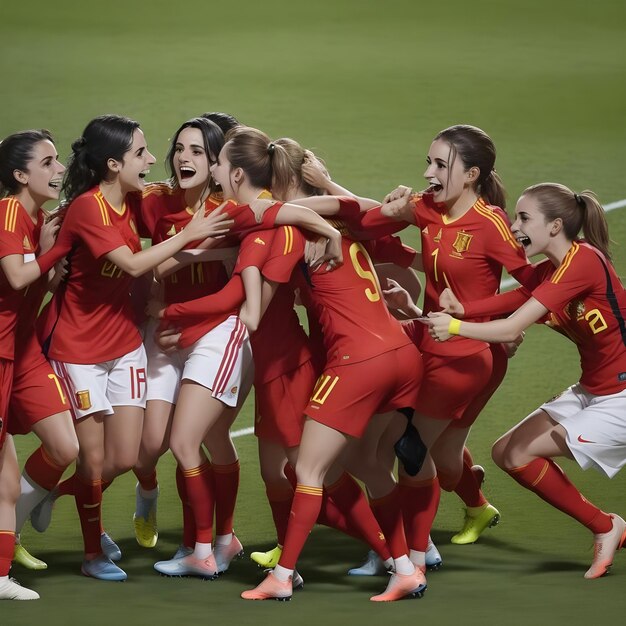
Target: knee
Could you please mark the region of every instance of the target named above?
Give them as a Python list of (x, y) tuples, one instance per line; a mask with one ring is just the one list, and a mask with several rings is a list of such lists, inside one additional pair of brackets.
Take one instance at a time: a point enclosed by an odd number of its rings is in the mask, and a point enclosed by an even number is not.
[(510, 446), (508, 446), (508, 440), (501, 438), (493, 444), (491, 451), (492, 459), (497, 466), (506, 472), (513, 467)]
[(448, 492), (453, 492), (456, 488), (461, 478), (461, 471), (457, 470), (457, 468), (448, 468), (450, 467), (442, 468), (438, 467), (437, 470), (439, 484), (442, 489)]
[(10, 476), (0, 478), (0, 503), (14, 508), (20, 496), (20, 486), (19, 475), (15, 476), (16, 477)]
[(46, 454), (50, 457), (55, 464), (60, 467), (67, 467), (78, 458), (79, 450), (79, 445), (77, 439), (73, 439), (66, 441), (58, 443), (60, 444), (45, 447)]

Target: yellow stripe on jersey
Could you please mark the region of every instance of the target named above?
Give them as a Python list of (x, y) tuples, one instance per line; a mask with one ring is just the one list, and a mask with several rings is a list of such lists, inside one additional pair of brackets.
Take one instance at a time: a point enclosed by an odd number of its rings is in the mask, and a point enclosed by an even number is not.
[(7, 211), (5, 215), (5, 230), (9, 232), (15, 232), (16, 225), (18, 212), (18, 201), (14, 198), (9, 198), (7, 206)]
[(148, 196), (153, 195), (158, 196), (163, 195), (173, 195), (176, 190), (168, 185), (161, 183), (149, 183), (146, 187), (142, 192), (142, 198), (150, 197)]
[(284, 246), (283, 255), (286, 255), (292, 252), (293, 246), (293, 227), (288, 225), (283, 226), (285, 238), (285, 242)]
[(560, 281), (566, 271), (569, 267), (574, 257), (577, 253), (579, 249), (579, 245), (575, 242), (573, 242), (572, 246), (566, 255), (561, 264), (549, 282), (556, 284)]
[(295, 493), (300, 493), (315, 496), (321, 497), (323, 493), (323, 488), (317, 487), (308, 486), (299, 484), (296, 485)]
[(273, 199), (273, 197), (270, 191), (265, 189), (257, 196), (257, 199)]
[(487, 207), (482, 199), (479, 199), (475, 205), (476, 210), (479, 214), (488, 219), (494, 224), (502, 236), (504, 241), (506, 241), (511, 244), (513, 248), (517, 249), (519, 245), (513, 236), (510, 229), (501, 217)]
[(110, 217), (109, 216), (105, 201), (103, 197), (99, 191), (94, 196), (99, 206), (104, 226), (105, 225), (111, 225)]

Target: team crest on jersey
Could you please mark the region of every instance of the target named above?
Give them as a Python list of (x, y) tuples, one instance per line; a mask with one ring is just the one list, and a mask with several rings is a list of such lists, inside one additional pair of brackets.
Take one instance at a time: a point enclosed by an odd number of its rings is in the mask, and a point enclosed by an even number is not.
[(473, 235), (462, 231), (458, 231), (454, 242), (452, 246), (455, 251), (459, 255), (469, 250), (470, 245)]
[(237, 394), (238, 388), (237, 386), (233, 386), (230, 390), (230, 394), (233, 395)]
[(582, 300), (573, 300), (566, 306), (566, 312), (571, 320), (579, 320), (583, 319), (586, 311), (585, 305)]
[(263, 241), (260, 237), (256, 237), (258, 238), (255, 238), (254, 243), (256, 243), (262, 245), (266, 245), (264, 239)]
[(33, 250), (32, 245), (28, 238), (28, 236), (25, 236), (23, 242), (23, 246), (24, 250)]
[(86, 410), (90, 409), (92, 405), (91, 403), (89, 390), (84, 390), (80, 391), (77, 391), (75, 395), (78, 408), (82, 410)]
[(171, 228), (166, 232), (167, 236), (172, 236), (176, 235), (176, 229), (174, 224), (172, 224)]
[(439, 242), (441, 241), (442, 235), (442, 228), (440, 228), (437, 234), (434, 238), (433, 241), (438, 243)]

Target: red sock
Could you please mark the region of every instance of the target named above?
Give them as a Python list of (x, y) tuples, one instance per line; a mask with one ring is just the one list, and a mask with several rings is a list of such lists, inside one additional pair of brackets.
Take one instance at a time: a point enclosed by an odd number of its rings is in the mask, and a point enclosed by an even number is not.
[(467, 446), (464, 446), (463, 453), (463, 463), (468, 465), (471, 467), (475, 464), (473, 458), (469, 449)]
[(196, 529), (194, 515), (188, 499), (183, 471), (178, 465), (176, 471), (176, 483), (178, 492), (182, 505), (183, 527), (183, 536), (182, 543), (184, 546), (194, 548), (196, 540)]
[(266, 494), (272, 513), (277, 535), (277, 543), (282, 546), (284, 545), (286, 532), (289, 520), (289, 515), (291, 510), (294, 492), (290, 485), (287, 487), (281, 483), (276, 485), (266, 485)]
[(526, 488), (534, 492), (548, 503), (570, 516), (589, 529), (595, 534), (608, 532), (612, 527), (612, 521), (611, 517), (586, 500), (570, 481), (560, 467), (552, 459), (538, 458), (523, 466), (506, 471), (519, 483)]
[(407, 543), (404, 531), (401, 507), (401, 495), (399, 487), (396, 485), (392, 491), (386, 497), (370, 500), (370, 507), (379, 523), (385, 538), (392, 557), (396, 559), (402, 556), (408, 555), (408, 550)]
[(488, 503), (484, 496), (477, 481), (474, 473), (471, 469), (473, 463), (468, 452), (470, 463), (467, 462), (465, 452), (464, 454), (463, 469), (461, 477), (454, 490), (467, 507), (478, 507)]
[(158, 485), (156, 468), (147, 474), (139, 474), (135, 468), (133, 471), (141, 487), (145, 491), (152, 491), (158, 488)]
[(339, 531), (360, 541), (362, 539), (358, 532), (349, 523), (343, 511), (339, 509), (328, 493), (325, 488), (322, 497), (322, 505), (318, 516), (317, 523)]
[(227, 535), (233, 532), (233, 521), (239, 485), (240, 473), (240, 466), (239, 459), (233, 463), (226, 465), (212, 465), (215, 483), (215, 511), (216, 535)]
[(35, 450), (27, 460), (24, 469), (30, 479), (47, 491), (51, 491), (57, 484), (68, 466), (58, 466), (47, 453), (42, 445)]
[(329, 498), (344, 515), (350, 528), (356, 533), (357, 538), (369, 545), (385, 562), (391, 556), (383, 533), (375, 517), (363, 491), (354, 478), (345, 472), (337, 482), (326, 489)]
[(8, 575), (14, 554), (15, 544), (15, 534), (13, 531), (5, 530), (0, 530), (0, 577)]
[(322, 495), (323, 489), (319, 487), (311, 487), (298, 484), (295, 490), (285, 541), (279, 565), (291, 570), (295, 569), (297, 560), (312, 529), (318, 517), (322, 503)]
[(421, 481), (413, 481), (402, 474), (400, 478), (401, 505), (407, 541), (409, 548), (421, 552), (425, 552), (428, 544), (428, 539), (440, 500), (440, 493), (439, 482), (437, 477)]
[(70, 477), (63, 481), (58, 485), (57, 489), (59, 496), (70, 495), (75, 495), (75, 490), (77, 479), (76, 473), (70, 476)]
[(196, 529), (196, 541), (200, 543), (212, 543), (213, 539), (213, 517), (215, 502), (211, 464), (207, 461), (200, 466), (187, 470), (183, 470), (183, 474), (189, 503), (193, 511), (194, 518)]
[(84, 543), (84, 552), (87, 557), (93, 557), (102, 553), (100, 544), (101, 530), (101, 506), (102, 502), (101, 481), (97, 480), (93, 481), (85, 480), (81, 476), (77, 476), (74, 482), (75, 488), (75, 501), (80, 521)]

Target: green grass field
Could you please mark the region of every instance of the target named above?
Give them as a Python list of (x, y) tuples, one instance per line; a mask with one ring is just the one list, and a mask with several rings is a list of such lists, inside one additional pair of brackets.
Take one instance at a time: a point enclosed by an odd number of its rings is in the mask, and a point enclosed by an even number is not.
[[(62, 158), (89, 119), (106, 111), (129, 115), (141, 121), (152, 151), (162, 163), (171, 134), (183, 120), (205, 111), (224, 110), (276, 137), (292, 136), (325, 158), (334, 178), (363, 195), (379, 197), (399, 183), (421, 186), (427, 148), (436, 131), (460, 121), (481, 126), (492, 136), (499, 150), (497, 167), (510, 193), (510, 205), (527, 185), (548, 180), (596, 190), (604, 204), (626, 198), (626, 26), (626, 6), (622, 0), (489, 1), (428, 3), (411, 0), (240, 1), (236, 3), (109, 0), (106, 4), (24, 0), (2, 4), (0, 136), (28, 127), (47, 127), (55, 133)], [(239, 592), (259, 581), (259, 573), (247, 559), (233, 564), (228, 575), (215, 582), (161, 579), (151, 568), (154, 561), (169, 557), (179, 542), (180, 521), (171, 454), (161, 461), (160, 540), (155, 551), (140, 549), (133, 538), (134, 479), (122, 476), (105, 495), (105, 526), (125, 551), (122, 565), (130, 577), (125, 584), (101, 583), (80, 576), (81, 538), (72, 500), (60, 500), (51, 529), (43, 536), (26, 527), (23, 542), (50, 565), (45, 572), (28, 572), (16, 566), (12, 574), (43, 597), (36, 603), (1, 603), (0, 625), (217, 623), (221, 625), (277, 622), (342, 624), (416, 623), (429, 624), (567, 624), (622, 623), (625, 609), (626, 553), (618, 556), (611, 576), (589, 582), (581, 578), (593, 554), (590, 534), (519, 487), (489, 460), (490, 443), (535, 407), (578, 378), (578, 360), (573, 346), (545, 328), (530, 331), (504, 382), (472, 432), (470, 442), (476, 460), (487, 467), (486, 494), (502, 513), (502, 523), (473, 546), (452, 546), (448, 540), (462, 522), (461, 503), (453, 496), (444, 496), (433, 533), (446, 565), (429, 576), (429, 592), (419, 601), (372, 607), (367, 598), (384, 587), (384, 579), (350, 580), (344, 573), (364, 556), (365, 548), (326, 529), (315, 529), (298, 566), (307, 584), (291, 603), (247, 603), (238, 599)], [(254, 437), (238, 438), (243, 475), (235, 525), (247, 551), (273, 545), (273, 529), (258, 471)], [(606, 510), (626, 513), (625, 476), (611, 480), (564, 464), (584, 493)], [(626, 209), (609, 214), (618, 270), (626, 275)], [(18, 439), (21, 462), (37, 444), (33, 438)], [(235, 427), (251, 425), (250, 402)], [(150, 175), (158, 180), (165, 171), (159, 165)]]

